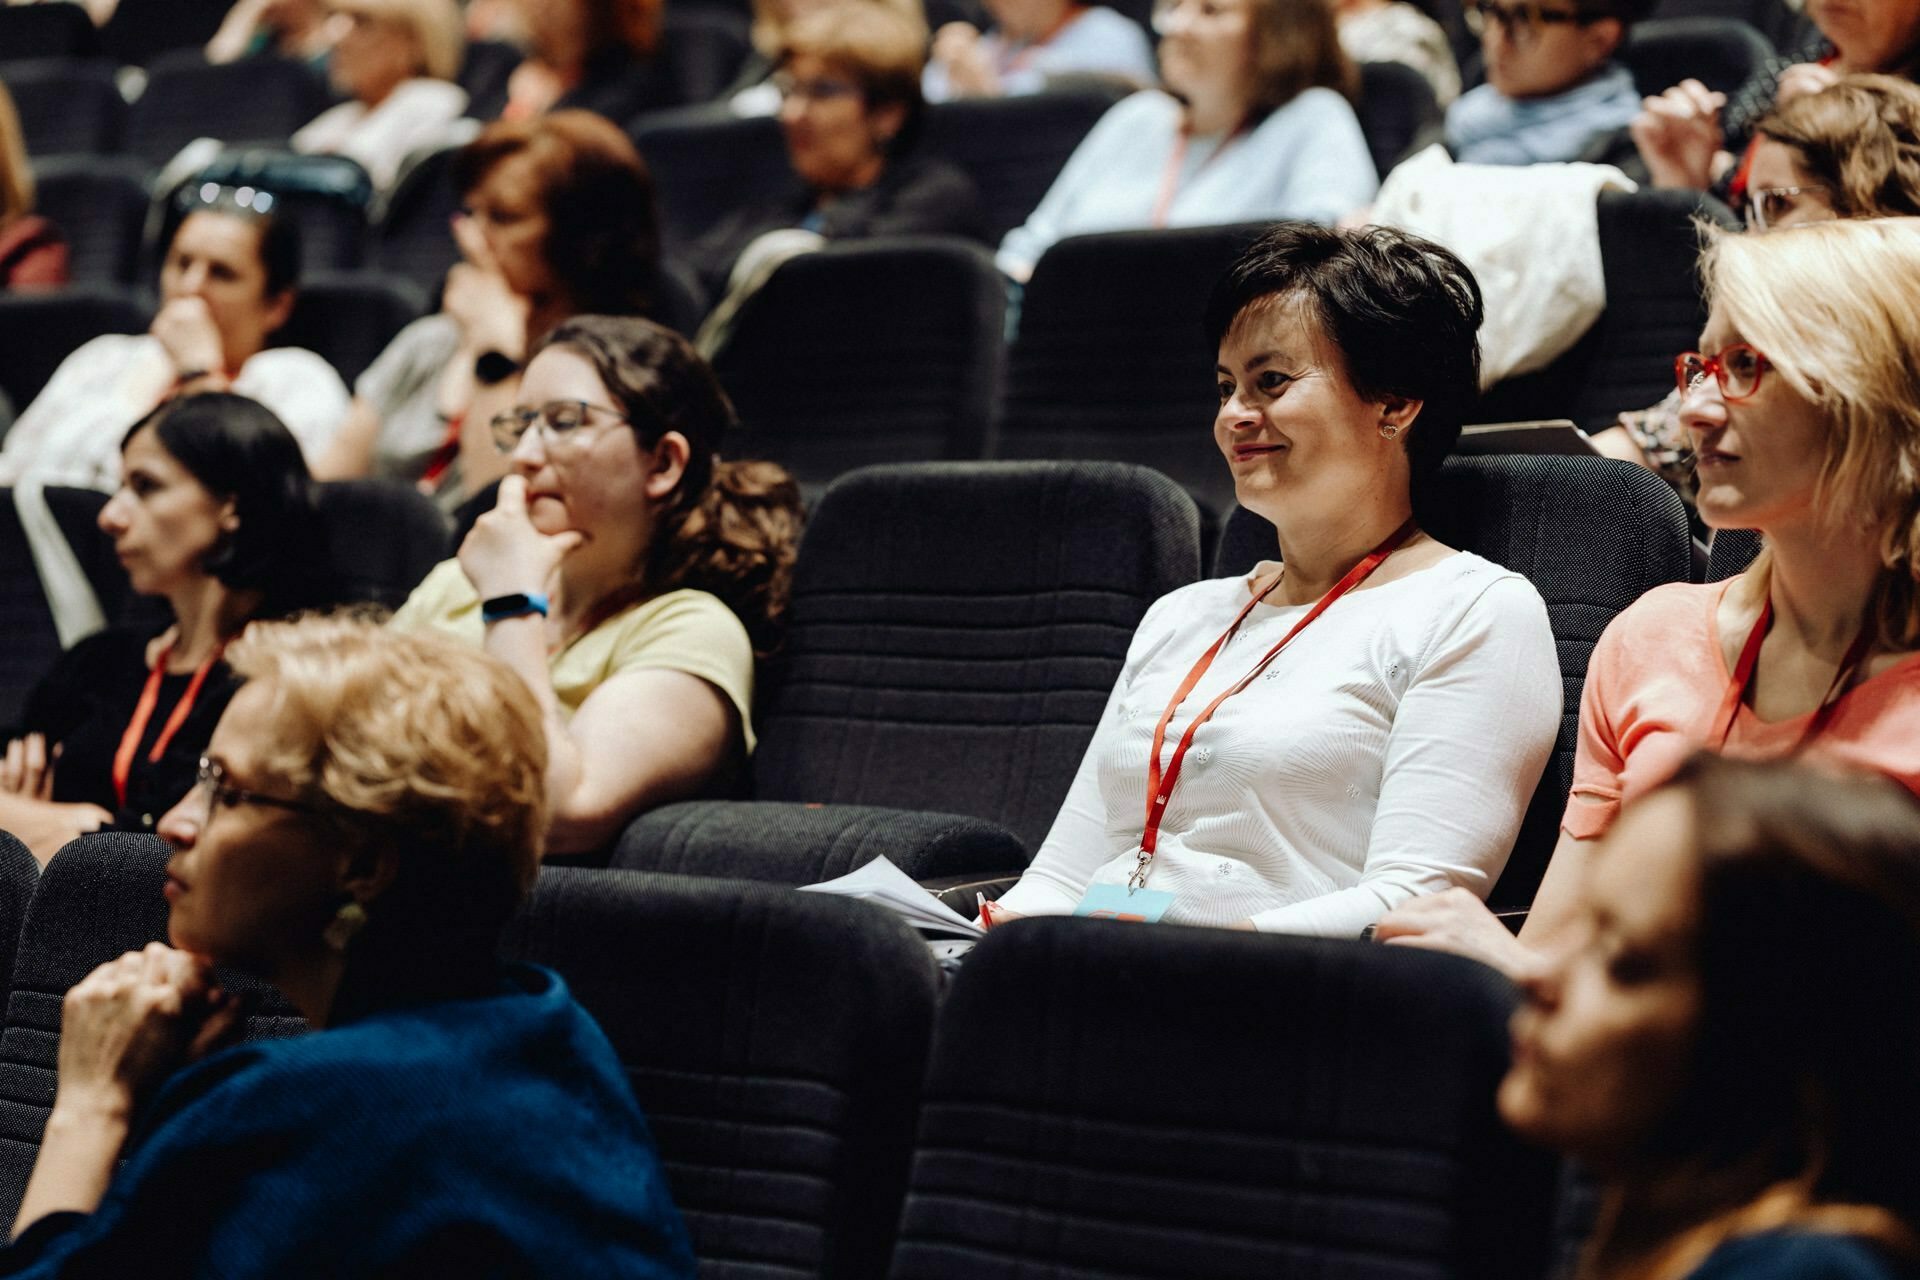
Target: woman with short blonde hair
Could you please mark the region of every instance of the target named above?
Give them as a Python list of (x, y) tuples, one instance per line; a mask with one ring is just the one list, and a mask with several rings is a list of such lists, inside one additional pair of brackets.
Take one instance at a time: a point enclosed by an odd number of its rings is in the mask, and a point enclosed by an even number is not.
[[(495, 1274), (685, 1280), (694, 1274), (692, 1255), (648, 1132), (611, 1045), (554, 972), (495, 960), (499, 933), (532, 885), (544, 823), (546, 748), (537, 700), (505, 666), (447, 637), (407, 635), (341, 617), (256, 625), (230, 650), (233, 669), (249, 678), (222, 714), (191, 790), (165, 817), (169, 941), (104, 964), (65, 995), (54, 1108), (16, 1222), (12, 1275), (140, 1275), (162, 1257), (166, 1274), (379, 1276)], [(216, 964), (275, 985), (316, 1030), (307, 1035), (232, 1044), (240, 1005), (215, 984)]]
[(468, 106), (467, 92), (455, 83), (466, 52), (461, 16), (455, 0), (335, 0), (332, 13), (343, 29), (327, 63), (331, 85), (349, 100), (329, 109), (296, 132), (291, 143), (298, 152), (343, 154), (363, 165), (379, 190), (390, 189), (409, 155), (446, 140)]
[(1666, 585), (1649, 592), (1610, 623), (1592, 655), (1581, 708), (1579, 746), (1562, 835), (1518, 941), (1477, 904), (1448, 893), (1417, 901), (1382, 921), (1382, 938), (1467, 952), (1513, 972), (1525, 972), (1560, 943), (1595, 842), (1610, 828), (1622, 805), (1662, 782), (1686, 756), (1701, 748), (1748, 759), (1808, 754), (1883, 773), (1920, 792), (1920, 378), (1912, 363), (1912, 337), (1920, 328), (1920, 218), (1829, 221), (1764, 236), (1712, 235), (1702, 261), (1712, 306), (1699, 350), (1676, 360), (1682, 419), (1695, 445), (1699, 514), (1710, 528), (1755, 529), (1765, 548), (1747, 572), (1723, 583)]

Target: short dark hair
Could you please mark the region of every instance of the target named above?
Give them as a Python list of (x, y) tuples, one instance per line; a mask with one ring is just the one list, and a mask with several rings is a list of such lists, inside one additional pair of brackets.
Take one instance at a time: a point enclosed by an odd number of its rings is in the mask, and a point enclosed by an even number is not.
[(582, 313), (644, 313), (657, 303), (660, 238), (654, 187), (649, 171), (630, 139), (610, 121), (589, 111), (568, 108), (532, 120), (494, 121), (453, 157), (452, 180), (464, 197), (478, 187), (498, 165), (517, 155), (526, 155), (536, 176), (538, 202), (550, 221), (542, 255), (570, 304)]
[(1416, 420), (1405, 434), (1415, 497), (1451, 450), (1479, 394), (1480, 353), (1477, 335), (1484, 313), (1481, 291), (1469, 268), (1451, 251), (1423, 238), (1381, 226), (1345, 232), (1301, 221), (1278, 224), (1248, 248), (1216, 284), (1207, 303), (1205, 322), (1208, 339), (1216, 348), (1246, 308), (1269, 298), (1295, 298), (1305, 303), (1342, 356), (1350, 385), (1365, 400), (1399, 397), (1423, 402)]
[(259, 616), (276, 616), (327, 603), (330, 570), (328, 549), (317, 511), (314, 484), (297, 440), (273, 412), (250, 398), (226, 392), (209, 392), (166, 401), (134, 425), (123, 440), (122, 449), (141, 431), (153, 427), (160, 445), (212, 495), (233, 500), (239, 528), (211, 551), (201, 567), (231, 589), (262, 592), (265, 600)]

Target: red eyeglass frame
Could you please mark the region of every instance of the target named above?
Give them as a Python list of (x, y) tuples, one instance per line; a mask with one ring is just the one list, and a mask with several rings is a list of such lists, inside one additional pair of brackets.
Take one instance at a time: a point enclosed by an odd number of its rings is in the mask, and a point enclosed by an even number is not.
[[(1696, 351), (1683, 352), (1675, 357), (1674, 367), (1676, 384), (1683, 397), (1691, 390), (1686, 368), (1688, 360), (1698, 360), (1701, 366), (1701, 373), (1711, 375), (1718, 386), (1723, 400), (1732, 403), (1748, 399), (1757, 393), (1771, 364), (1764, 354), (1747, 342), (1727, 345), (1712, 356)], [(1752, 387), (1737, 395), (1730, 392), (1727, 385), (1728, 372), (1725, 363), (1726, 356), (1731, 352), (1742, 350), (1752, 353), (1756, 361)]]

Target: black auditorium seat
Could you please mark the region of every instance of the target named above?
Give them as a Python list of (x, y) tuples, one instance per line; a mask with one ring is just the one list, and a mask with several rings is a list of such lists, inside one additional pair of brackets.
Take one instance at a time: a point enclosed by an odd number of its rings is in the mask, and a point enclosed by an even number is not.
[(1538, 1280), (1548, 1260), (1556, 1162), (1512, 1137), (1496, 1116), (1493, 1093), (1506, 1068), (1513, 987), (1493, 970), (1454, 956), (1353, 942), (1048, 917), (1016, 922), (989, 935), (964, 963), (948, 991), (937, 1025), (892, 1280), (1011, 1280), (1042, 1276), (1102, 1280), (1205, 1275), (1211, 1280), (1309, 1276), (1353, 1280)]
[(714, 99), (734, 81), (750, 50), (746, 16), (710, 6), (670, 7), (662, 22), (660, 55), (677, 99), (684, 104), (701, 104)]
[(615, 865), (807, 882), (848, 871), (882, 850), (920, 879), (1017, 871), (1051, 825), (1117, 677), (1135, 627), (1149, 604), (1198, 572), (1198, 513), (1175, 484), (1144, 468), (1099, 462), (873, 467), (843, 478), (821, 499), (799, 550), (785, 650), (762, 706), (753, 772), (756, 802), (706, 801), (667, 806), (635, 821), (616, 848)]
[(303, 276), (290, 319), (274, 336), (274, 345), (307, 348), (328, 359), (349, 387), (401, 329), (423, 312), (425, 295), (408, 281), (373, 272), (343, 272)]
[(1403, 159), (1418, 148), (1438, 140), (1444, 116), (1430, 83), (1421, 73), (1404, 62), (1366, 62), (1359, 65), (1361, 92), (1357, 112), (1375, 167), (1382, 178)]
[(67, 356), (84, 343), (103, 334), (137, 334), (146, 332), (152, 309), (150, 300), (133, 290), (95, 285), (76, 285), (54, 293), (0, 293), (0, 388), (18, 409), (24, 410)]
[(362, 266), (368, 242), (368, 213), (375, 194), (370, 176), (358, 162), (341, 155), (303, 155), (278, 146), (229, 147), (166, 194), (162, 220), (154, 247), (161, 251), (186, 213), (197, 207), (189, 198), (208, 184), (233, 189), (243, 200), (258, 201), (264, 192), (275, 217), (292, 221), (299, 229), (302, 273), (350, 271)]
[(28, 905), (40, 876), (40, 868), (25, 844), (11, 834), (0, 831), (0, 992), (10, 991), (12, 973)]
[(407, 281), (431, 297), (438, 297), (447, 270), (461, 258), (449, 222), (460, 206), (462, 194), (454, 189), (452, 166), (458, 147), (447, 147), (424, 152), (408, 162), (370, 229), (369, 265), (390, 276)]
[(1688, 78), (1700, 80), (1708, 89), (1728, 94), (1739, 88), (1776, 53), (1770, 40), (1746, 21), (1729, 17), (1668, 17), (1634, 24), (1617, 56), (1633, 74), (1637, 89), (1644, 95), (1656, 95)]
[(635, 124), (631, 133), (654, 181), (664, 246), (669, 253), (690, 243), (739, 206), (780, 189), (792, 178), (778, 122), (771, 118), (731, 119), (708, 108), (654, 114)]
[(371, 603), (396, 609), (434, 566), (448, 555), (449, 519), (431, 500), (407, 484), (379, 478), (329, 482), (319, 487), (319, 508), (325, 524), (339, 593), (337, 603)]
[[(82, 837), (57, 854), (41, 876), (28, 906), (8, 993), (4, 1027), (0, 1032), (0, 1215), (11, 1221), (18, 1209), (54, 1097), (62, 999), (68, 989), (102, 963), (166, 938), (167, 904), (161, 892), (169, 849), (157, 836), (103, 832)], [(246, 1019), (245, 1035), (248, 1040), (297, 1033), (307, 1025), (284, 999), (257, 981), (237, 974), (221, 973), (220, 985), (259, 1002)]]
[(929, 107), (922, 148), (966, 170), (976, 185), (989, 239), (995, 243), (1011, 229), (1022, 224), (1048, 190), (1064, 164), (1098, 119), (1125, 94), (1120, 88), (1089, 85), (1071, 90), (1001, 98), (962, 99)]
[(281, 145), (330, 103), (326, 84), (310, 66), (295, 60), (276, 57), (249, 58), (226, 64), (209, 64), (197, 50), (180, 50), (158, 55), (151, 64), (146, 90), (130, 109), (124, 149), (156, 165), (166, 164), (185, 144), (203, 136), (229, 143), (260, 143)]
[(999, 457), (1112, 459), (1153, 466), (1185, 486), (1212, 512), (1222, 511), (1233, 502), (1231, 475), (1211, 436), (1218, 400), (1212, 370), (1216, 358), (1203, 333), (1204, 304), (1214, 283), (1263, 228), (1250, 224), (1227, 227), (1108, 233), (1064, 239), (1044, 253), (1026, 289), (1018, 333), (1009, 354), (1006, 392), (994, 451)]
[(463, 63), (456, 80), (469, 96), (466, 115), (478, 120), (496, 119), (505, 105), (509, 78), (524, 59), (524, 52), (514, 44), (499, 40), (472, 40), (467, 42)]
[[(1591, 652), (1602, 631), (1617, 613), (1654, 586), (1688, 580), (1693, 548), (1683, 505), (1666, 481), (1633, 464), (1596, 458), (1509, 455), (1449, 460), (1418, 514), (1425, 529), (1441, 542), (1475, 553), (1528, 577), (1545, 601), (1556, 644), (1563, 682), (1563, 713), (1554, 751), (1534, 794), (1506, 870), (1488, 900), (1497, 910), (1528, 907), (1552, 852), (1570, 786), (1577, 741), (1577, 715)], [(1237, 508), (1223, 531), (1214, 571), (1221, 575), (1245, 572), (1258, 560), (1278, 557), (1273, 525), (1252, 512)]]
[(740, 311), (731, 336), (713, 359), (713, 368), (738, 409), (742, 429), (726, 444), (730, 456), (770, 458), (787, 466), (810, 491), (861, 465), (900, 461), (964, 460), (981, 458), (1000, 382), (1005, 302), (1003, 282), (983, 248), (944, 238), (887, 238), (835, 244), (784, 263)]
[(97, 30), (81, 4), (61, 2), (0, 6), (0, 54), (9, 60), (49, 58), (89, 57), (100, 51)]
[(1761, 548), (1761, 539), (1758, 531), (1741, 529), (1715, 530), (1710, 544), (1706, 581), (1717, 582), (1744, 572), (1749, 567)]
[(123, 157), (98, 155), (67, 155), (35, 160), (36, 210), (54, 221), (68, 237), (70, 278), (75, 282), (108, 286), (133, 284), (136, 280), (149, 201), (144, 163)]
[(1700, 240), (1697, 219), (1736, 231), (1741, 224), (1719, 200), (1685, 191), (1645, 189), (1635, 192), (1607, 190), (1598, 197), (1598, 229), (1607, 306), (1593, 326), (1573, 347), (1545, 368), (1500, 383), (1487, 392), (1474, 418), (1485, 423), (1566, 417), (1591, 432), (1611, 425), (1620, 412), (1654, 405), (1673, 389), (1674, 355), (1696, 346), (1707, 315), (1697, 270)]
[(689, 1227), (703, 1280), (871, 1280), (883, 1274), (899, 1209), (934, 1010), (936, 981), (928, 950), (902, 923), (869, 904), (754, 885), (613, 871), (548, 868), (506, 939), (507, 955), (553, 967), (608, 1033), (656, 1138), (675, 1202)]
[[(53, 665), (62, 651), (59, 635), (20, 522), (11, 489), (0, 489), (0, 635), (6, 638), (0, 646), (0, 740), (9, 736), (35, 684)], [(108, 538), (98, 529), (96, 520), (107, 496), (92, 490), (51, 486), (43, 491), (48, 508), (99, 601), (105, 618), (116, 619), (128, 596), (127, 579)]]
[[(115, 82), (116, 66), (109, 59), (54, 57), (0, 63), (0, 80), (14, 101), (28, 151), (36, 169), (45, 158), (71, 154), (104, 154), (117, 150), (128, 108)], [(0, 32), (0, 56), (14, 57), (4, 32)], [(26, 11), (63, 8), (59, 3), (31, 5)], [(5, 17), (24, 10), (0, 7), (0, 26)]]

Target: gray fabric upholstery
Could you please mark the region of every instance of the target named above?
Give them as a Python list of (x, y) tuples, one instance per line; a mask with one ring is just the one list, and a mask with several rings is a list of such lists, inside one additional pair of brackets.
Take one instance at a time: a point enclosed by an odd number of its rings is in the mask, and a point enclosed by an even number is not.
[(1757, 531), (1740, 529), (1715, 530), (1710, 547), (1705, 581), (1717, 582), (1744, 572), (1761, 549), (1761, 538)]
[(659, 113), (636, 123), (631, 134), (653, 177), (659, 210), (663, 245), (669, 252), (698, 238), (736, 208), (780, 188), (791, 173), (777, 120), (770, 118), (717, 118), (712, 107)]
[(799, 886), (838, 877), (884, 855), (915, 880), (1022, 870), (1030, 857), (1018, 839), (998, 825), (965, 816), (853, 805), (812, 806), (774, 801), (681, 803), (654, 810), (632, 823), (614, 848), (610, 865), (632, 869), (756, 880)]
[(704, 1280), (869, 1279), (883, 1273), (900, 1201), (934, 1008), (935, 974), (926, 948), (902, 923), (869, 904), (758, 885), (550, 867), (504, 943), (509, 956), (555, 967), (607, 1031), (654, 1131), (673, 1195), (690, 1231)]
[(1397, 62), (1369, 62), (1359, 64), (1361, 94), (1356, 109), (1375, 167), (1382, 178), (1413, 151), (1439, 139), (1444, 116), (1432, 86), (1423, 74), (1408, 64)]
[(1085, 750), (1139, 620), (1152, 601), (1194, 577), (1198, 568), (1197, 515), (1189, 499), (1161, 474), (1122, 464), (1038, 462), (875, 467), (845, 477), (821, 499), (800, 548), (784, 659), (764, 711), (753, 776), (761, 799), (888, 806), (966, 814), (1002, 824), (1031, 849), (1045, 835)]
[[(118, 833), (83, 836), (56, 855), (40, 878), (29, 904), (8, 991), (4, 1028), (0, 1030), (0, 1220), (12, 1222), (31, 1171), (54, 1096), (62, 1000), (67, 990), (102, 963), (166, 938), (167, 904), (161, 892), (168, 849), (158, 837)], [(306, 1024), (276, 993), (243, 976), (222, 972), (221, 985), (259, 1002), (246, 1019), (245, 1036), (250, 1039), (298, 1033)]]
[(1666, 17), (1633, 25), (1617, 55), (1634, 75), (1636, 86), (1643, 95), (1656, 95), (1688, 78), (1700, 80), (1709, 90), (1730, 94), (1739, 89), (1775, 55), (1774, 47), (1768, 38), (1742, 18), (1728, 17)]
[[(11, 489), (0, 489), (0, 637), (0, 738), (15, 723), (32, 688), (52, 666), (62, 652), (55, 626), (14, 506)], [(49, 508), (95, 592), (108, 619), (115, 618), (128, 599), (128, 582), (110, 541), (95, 524), (107, 496), (90, 490), (55, 487), (44, 490)]]
[(957, 165), (973, 180), (979, 195), (988, 240), (997, 243), (1009, 230), (1024, 223), (1055, 180), (1071, 154), (1102, 115), (1124, 94), (1118, 87), (1086, 86), (1074, 90), (997, 98), (962, 99), (933, 105), (927, 110), (924, 152)]
[(311, 67), (290, 59), (260, 56), (220, 65), (208, 64), (198, 50), (183, 49), (159, 55), (150, 65), (147, 88), (129, 112), (124, 139), (125, 150), (158, 166), (172, 158), (184, 144), (206, 135), (231, 143), (256, 142), (285, 144), (292, 134), (329, 105), (325, 82)]
[(1008, 356), (1007, 387), (994, 453), (1004, 458), (1098, 458), (1152, 466), (1184, 486), (1215, 514), (1233, 504), (1231, 473), (1213, 441), (1211, 426), (1219, 403), (1212, 372), (1215, 354), (1204, 337), (1203, 314), (1209, 290), (1263, 227), (1245, 226), (1113, 233), (1065, 238), (1045, 252), (1024, 292), (1018, 333)]
[(99, 42), (96, 30), (85, 9), (77, 5), (36, 5), (0, 7), (0, 47), (9, 59), (61, 58), (90, 56), (97, 51)]
[(152, 311), (151, 301), (135, 291), (116, 287), (77, 284), (55, 293), (0, 292), (0, 390), (22, 412), (40, 392), (62, 361), (84, 343), (104, 334), (145, 334)]
[(738, 412), (742, 428), (725, 444), (729, 456), (767, 458), (785, 465), (806, 487), (817, 488), (857, 466), (883, 462), (979, 458), (982, 454), (1002, 374), (1005, 297), (1003, 284), (986, 250), (956, 239), (902, 238), (837, 243), (785, 263), (743, 307), (732, 335), (712, 363)]
[(893, 1280), (1186, 1277), (1338, 1277), (1342, 1280), (1538, 1280), (1548, 1255), (1554, 1164), (1508, 1135), (1494, 1113), (1493, 1092), (1505, 1069), (1513, 989), (1493, 971), (1458, 957), (1350, 942), (1053, 918), (1018, 921), (989, 935), (961, 967), (940, 1010)]
[(25, 844), (11, 834), (0, 830), (0, 992), (9, 991), (21, 933), (29, 903), (39, 880), (39, 867)]
[[(1421, 525), (1440, 541), (1473, 552), (1526, 576), (1545, 600), (1556, 643), (1565, 694), (1561, 727), (1552, 757), (1534, 795), (1506, 871), (1489, 899), (1497, 909), (1525, 908), (1530, 902), (1553, 849), (1571, 781), (1580, 701), (1592, 648), (1613, 616), (1653, 586), (1689, 580), (1691, 541), (1683, 505), (1665, 481), (1634, 464), (1594, 458), (1490, 456), (1450, 460), (1420, 508)], [(1220, 574), (1243, 572), (1260, 559), (1277, 557), (1276, 535), (1268, 521), (1243, 509), (1234, 511), (1223, 533), (1214, 569)]]
[(324, 272), (302, 278), (289, 321), (274, 335), (273, 346), (303, 347), (326, 358), (349, 388), (402, 328), (424, 312), (425, 294), (407, 281), (370, 271)]
[[(149, 200), (144, 163), (120, 157), (81, 155), (35, 160), (36, 209), (59, 226), (68, 239), (70, 276), (76, 282), (111, 286), (134, 283)], [(107, 89), (118, 96), (109, 79)]]
[[(14, 101), (38, 186), (48, 158), (70, 160), (83, 153), (99, 156), (117, 149), (127, 109), (115, 83), (116, 65), (107, 59), (56, 56), (30, 59), (19, 53), (4, 35), (0, 35), (0, 51), (10, 60), (0, 67), (0, 77)], [(0, 11), (0, 27), (13, 18), (18, 10), (11, 8)], [(53, 216), (43, 206), (38, 211)]]
[(410, 486), (395, 481), (364, 479), (332, 482), (319, 486), (319, 510), (325, 522), (341, 603), (371, 602), (396, 609), (433, 567), (448, 555), (450, 520), (435, 504)]
[(368, 249), (369, 265), (386, 275), (409, 282), (430, 297), (438, 298), (445, 274), (461, 257), (449, 229), (449, 221), (460, 205), (462, 195), (454, 189), (450, 167), (459, 148), (447, 147), (421, 155), (404, 168), (371, 230), (372, 238)]

